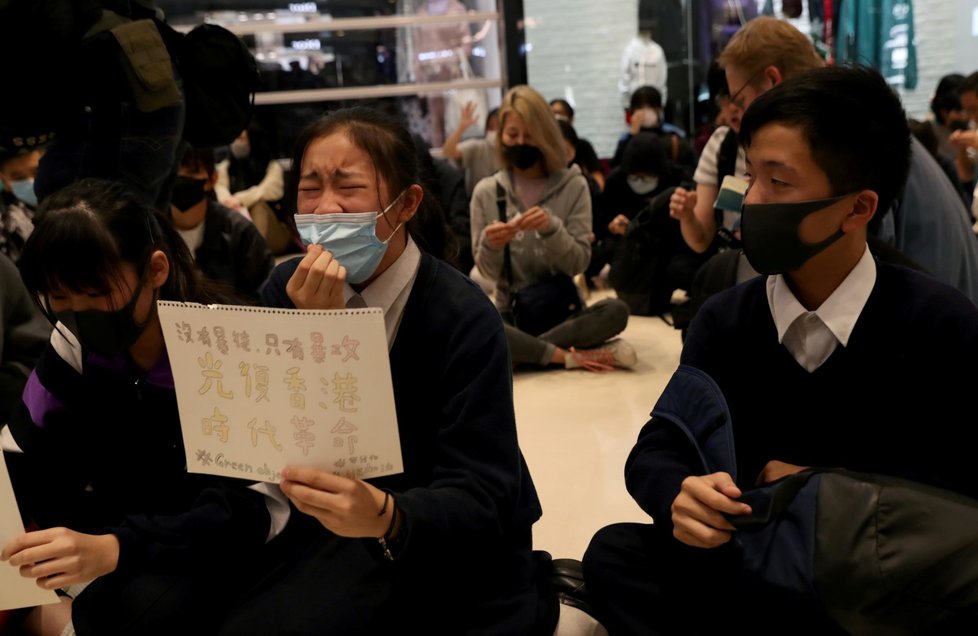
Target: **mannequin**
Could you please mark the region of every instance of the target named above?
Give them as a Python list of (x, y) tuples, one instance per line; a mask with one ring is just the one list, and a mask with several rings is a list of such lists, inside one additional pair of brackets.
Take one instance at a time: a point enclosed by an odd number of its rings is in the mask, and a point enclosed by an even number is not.
[(658, 89), (662, 95), (664, 103), (667, 98), (667, 62), (663, 48), (653, 40), (651, 32), (647, 30), (641, 30), (629, 42), (624, 49), (621, 61), (618, 86), (623, 108), (628, 109), (630, 101), (630, 97), (636, 88), (645, 85), (651, 85)]
[[(468, 23), (460, 21), (456, 23), (442, 23), (418, 25), (412, 29), (414, 58), (413, 63), (416, 82), (437, 82), (457, 80), (463, 76), (459, 56), (468, 57), (471, 51), (472, 35)], [(445, 138), (445, 95), (438, 92), (426, 95), (430, 121), (431, 147), (441, 147)], [(465, 14), (468, 8), (459, 0), (423, 0), (417, 11), (418, 16)]]

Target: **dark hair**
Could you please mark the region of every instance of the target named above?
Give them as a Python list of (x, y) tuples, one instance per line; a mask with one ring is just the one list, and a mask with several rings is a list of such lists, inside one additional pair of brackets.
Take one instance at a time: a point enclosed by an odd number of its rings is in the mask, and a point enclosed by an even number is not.
[(662, 108), (662, 93), (656, 88), (649, 85), (639, 86), (631, 95), (630, 102), (630, 112), (644, 107)]
[(622, 153), (621, 170), (630, 174), (639, 172), (643, 173), (654, 174), (661, 177), (670, 175), (672, 171), (671, 162), (667, 150), (665, 138), (653, 132), (640, 132), (629, 139)]
[(160, 290), (160, 299), (209, 303), (219, 299), (203, 281), (188, 249), (168, 218), (146, 203), (120, 183), (98, 179), (82, 179), (71, 184), (44, 198), (37, 211), (34, 229), (26, 243), (19, 261), (20, 272), (26, 287), (35, 297), (61, 289), (78, 292), (95, 291), (108, 294), (112, 289), (112, 281), (120, 276), (119, 268), (124, 262), (134, 266), (139, 273), (143, 272), (153, 251), (160, 250), (166, 254), (170, 266), (169, 277)]
[(965, 93), (971, 92), (978, 95), (978, 71), (970, 74), (962, 80), (957, 89), (957, 93), (959, 96)]
[(564, 139), (569, 142), (575, 149), (579, 141), (579, 138), (573, 125), (564, 120), (557, 120), (558, 126)]
[[(449, 213), (446, 207), (444, 186), (437, 162), (431, 154), (429, 145), (418, 133), (413, 133), (412, 138), (415, 145), (420, 179), (419, 184), (424, 188), (428, 209), (428, 216), (426, 226), (420, 230), (429, 242), (439, 241), (439, 244), (429, 244), (430, 252), (437, 255), (457, 268), (461, 247), (453, 231), (448, 218)], [(438, 230), (431, 229), (436, 225), (443, 225), (442, 229)]]
[(945, 119), (940, 111), (961, 110), (960, 93), (960, 89), (966, 78), (963, 74), (954, 73), (943, 76), (938, 83), (935, 93), (930, 103), (930, 108), (939, 124), (945, 124)]
[(486, 118), (485, 125), (485, 129), (488, 130), (490, 124), (495, 117), (498, 121), (499, 107), (495, 107), (488, 111)]
[[(297, 136), (291, 160), (288, 196), (288, 204), (293, 211), (297, 211), (297, 201), (302, 162), (307, 147), (316, 140), (340, 132), (345, 133), (353, 144), (368, 155), (375, 170), (378, 193), (382, 182), (387, 188), (387, 196), (392, 199), (415, 183), (424, 189), (424, 181), (419, 164), (417, 147), (405, 123), (393, 116), (365, 106), (354, 106), (336, 110), (306, 126)], [(450, 256), (449, 243), (449, 230), (445, 223), (443, 214), (433, 207), (434, 198), (426, 191), (416, 214), (405, 226), (419, 247), (439, 258)], [(392, 201), (380, 201), (381, 210)]]
[(865, 189), (873, 190), (880, 197), (876, 217), (881, 219), (905, 183), (909, 169), (911, 150), (911, 138), (907, 118), (898, 96), (877, 71), (864, 66), (816, 68), (784, 81), (754, 100), (743, 116), (739, 137), (744, 147), (749, 148), (756, 133), (766, 125), (776, 123), (799, 130), (807, 141), (814, 161), (826, 173), (835, 196)]
[(568, 118), (572, 120), (574, 119), (575, 111), (574, 109), (567, 100), (560, 98), (555, 98), (549, 102), (552, 107), (555, 104), (560, 104), (562, 108), (567, 114)]
[(215, 173), (214, 148), (196, 148), (186, 144), (184, 150), (179, 162), (179, 167), (194, 172), (199, 172), (202, 168), (209, 176)]

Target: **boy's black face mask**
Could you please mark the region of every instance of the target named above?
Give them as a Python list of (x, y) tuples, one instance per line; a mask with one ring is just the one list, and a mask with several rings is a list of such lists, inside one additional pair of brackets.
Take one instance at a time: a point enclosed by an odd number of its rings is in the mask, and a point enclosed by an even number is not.
[(805, 243), (799, 236), (800, 225), (807, 216), (831, 206), (849, 195), (794, 203), (745, 204), (742, 208), (741, 233), (744, 253), (751, 266), (760, 273), (765, 275), (782, 274), (796, 270), (844, 235), (841, 228), (825, 239), (816, 243)]

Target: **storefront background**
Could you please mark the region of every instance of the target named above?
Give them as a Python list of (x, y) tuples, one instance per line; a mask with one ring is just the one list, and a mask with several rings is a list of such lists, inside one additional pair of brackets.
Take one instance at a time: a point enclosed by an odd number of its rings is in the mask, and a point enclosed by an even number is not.
[[(497, 17), (467, 23), (467, 28), (479, 39), (468, 58), (477, 79), (496, 84), (482, 90), (487, 108), (497, 104), (506, 87), (525, 79), (548, 99), (565, 97), (577, 110), (575, 125), (579, 135), (590, 140), (601, 157), (609, 157), (626, 126), (618, 85), (623, 49), (640, 29), (648, 29), (667, 52), (669, 102), (667, 113), (677, 125), (690, 130), (697, 121), (696, 103), (705, 103), (705, 66), (696, 45), (690, 48), (688, 13), (709, 0), (467, 0), (458, 0), (468, 11)], [(266, 84), (257, 98), (259, 119), (270, 130), (281, 155), (285, 155), (296, 132), (306, 122), (330, 108), (368, 100), (408, 114), (416, 131), (432, 142), (441, 138), (424, 130), (430, 121), (427, 97), (409, 71), (411, 27), (382, 26), (345, 31), (318, 29), (280, 32), (261, 23), (294, 23), (311, 15), (372, 20), (415, 15), (421, 6), (445, 4), (445, 0), (340, 0), (301, 2), (282, 0), (156, 0), (172, 18), (191, 23), (219, 17), (222, 21), (239, 22), (244, 39), (260, 57)], [(928, 117), (930, 98), (941, 76), (953, 72), (967, 74), (978, 69), (978, 0), (913, 0), (918, 82), (915, 90), (900, 90), (909, 117)], [(384, 93), (383, 86), (390, 86), (391, 97), (369, 100), (355, 96), (358, 89)], [(441, 137), (451, 130), (453, 112), (448, 112)], [(806, 15), (792, 22), (804, 31), (809, 27)], [(288, 100), (278, 99), (274, 92), (291, 94)], [(466, 135), (480, 135), (481, 125)], [(772, 0), (777, 11), (782, 0)]]
[[(617, 0), (608, 4), (588, 0), (524, 0), (528, 49), (527, 58), (529, 82), (549, 99), (568, 97), (577, 110), (575, 126), (580, 135), (589, 139), (601, 156), (609, 156), (625, 126), (617, 91), (617, 81), (622, 51), (630, 38), (638, 32), (640, 10), (646, 16), (650, 10), (660, 19), (653, 37), (668, 51), (670, 111), (675, 123), (686, 129), (691, 128), (690, 105), (703, 98), (704, 78), (699, 69), (698, 51), (690, 52), (685, 46), (687, 26), (682, 18), (688, 0)], [(954, 72), (968, 74), (978, 69), (978, 0), (913, 0), (918, 85), (912, 90), (899, 89), (908, 116), (920, 119), (929, 116), (929, 103), (934, 89), (942, 76)], [(808, 29), (807, 9), (803, 16), (791, 22), (804, 31)], [(780, 0), (774, 0), (775, 9), (780, 9)]]

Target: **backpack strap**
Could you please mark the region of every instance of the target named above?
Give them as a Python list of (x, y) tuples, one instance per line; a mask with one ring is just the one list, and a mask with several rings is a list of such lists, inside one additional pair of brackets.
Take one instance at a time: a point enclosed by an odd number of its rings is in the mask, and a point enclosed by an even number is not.
[[(505, 224), (507, 222), (506, 207), (506, 193), (504, 188), (497, 178), (495, 182), (496, 186), (496, 198), (498, 214), (500, 222)], [(507, 291), (512, 281), (512, 269), (510, 247), (508, 243), (504, 247), (503, 280)]]
[(726, 176), (734, 175), (736, 168), (736, 162), (739, 149), (739, 141), (737, 133), (733, 129), (729, 129), (720, 146), (717, 153), (717, 168), (718, 172), (717, 181), (718, 186)]
[(679, 139), (677, 135), (673, 134), (669, 136), (671, 137), (672, 154), (672, 158), (673, 162), (679, 162)]

